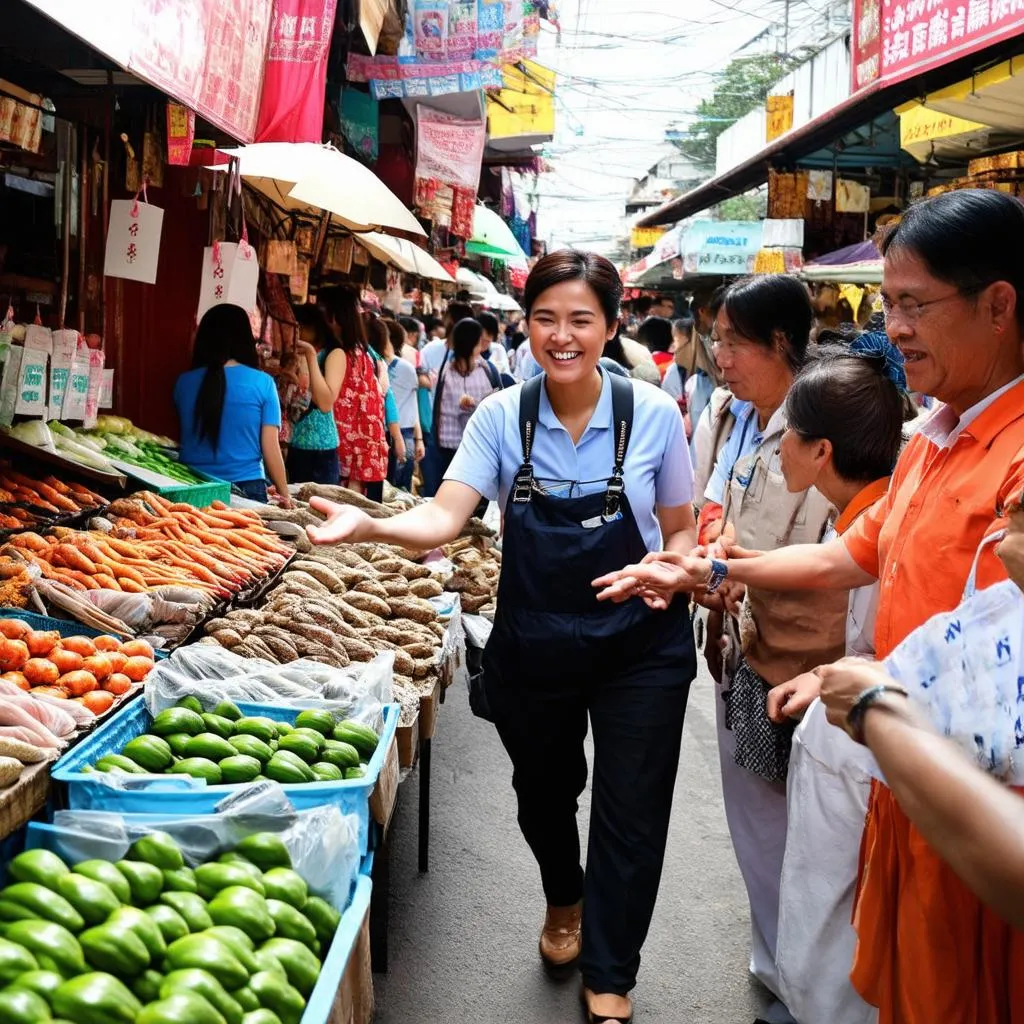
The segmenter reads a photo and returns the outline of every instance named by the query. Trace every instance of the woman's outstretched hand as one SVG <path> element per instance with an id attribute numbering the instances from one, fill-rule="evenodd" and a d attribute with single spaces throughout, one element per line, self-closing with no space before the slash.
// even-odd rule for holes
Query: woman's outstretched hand
<path id="1" fill-rule="evenodd" d="M 658 552 L 647 555 L 641 563 L 629 566 L 593 581 L 593 586 L 599 590 L 598 600 L 620 603 L 639 596 L 654 610 L 665 610 L 677 592 L 691 592 L 704 586 L 709 578 L 710 564 L 707 559 L 683 555 L 673 552 Z"/>
<path id="2" fill-rule="evenodd" d="M 365 512 L 351 505 L 335 503 L 321 497 L 313 497 L 310 501 L 311 508 L 326 515 L 326 520 L 321 526 L 307 526 L 307 534 L 312 543 L 320 545 L 346 542 L 354 543 L 371 539 L 371 532 L 373 521 Z"/>

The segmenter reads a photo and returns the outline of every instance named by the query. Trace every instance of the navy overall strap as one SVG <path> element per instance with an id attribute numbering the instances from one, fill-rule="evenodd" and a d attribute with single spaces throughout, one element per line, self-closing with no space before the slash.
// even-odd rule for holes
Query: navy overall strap
<path id="1" fill-rule="evenodd" d="M 624 492 L 624 464 L 632 431 L 634 408 L 634 393 L 632 380 L 612 374 L 609 378 L 612 391 L 613 421 L 615 452 L 613 472 L 607 486 L 604 516 L 611 519 L 619 512 L 621 497 Z"/>
<path id="2" fill-rule="evenodd" d="M 521 388 L 519 412 L 519 423 L 523 457 L 523 461 L 513 481 L 513 502 L 521 504 L 530 502 L 534 477 L 531 456 L 539 415 L 541 388 L 543 387 L 544 375 L 538 375 L 525 382 Z"/>

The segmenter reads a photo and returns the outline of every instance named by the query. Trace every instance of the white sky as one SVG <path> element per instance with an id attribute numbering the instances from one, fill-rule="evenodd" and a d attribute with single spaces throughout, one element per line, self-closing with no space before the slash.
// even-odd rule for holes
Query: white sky
<path id="1" fill-rule="evenodd" d="M 625 199 L 633 182 L 658 160 L 668 124 L 684 119 L 712 89 L 710 73 L 726 65 L 732 53 L 765 29 L 783 19 L 784 0 L 561 0 L 559 6 L 562 28 L 561 44 L 546 24 L 542 33 L 538 60 L 558 72 L 555 140 L 544 150 L 556 171 L 540 177 L 538 232 L 553 248 L 569 245 L 607 251 L 622 232 Z M 820 8 L 824 0 L 791 0 L 791 20 L 800 22 Z"/>

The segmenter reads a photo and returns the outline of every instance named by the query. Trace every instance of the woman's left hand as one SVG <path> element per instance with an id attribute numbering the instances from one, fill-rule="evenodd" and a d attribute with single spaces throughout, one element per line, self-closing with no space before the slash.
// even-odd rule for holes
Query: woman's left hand
<path id="1" fill-rule="evenodd" d="M 416 438 L 414 446 L 414 460 L 418 463 L 424 459 L 425 455 L 425 445 L 422 438 Z"/>
<path id="2" fill-rule="evenodd" d="M 406 461 L 407 451 L 404 438 L 400 436 L 395 439 L 395 458 L 398 463 L 403 463 Z"/>
<path id="3" fill-rule="evenodd" d="M 821 680 L 821 698 L 826 707 L 829 722 L 846 730 L 850 710 L 861 695 L 867 690 L 880 684 L 892 684 L 892 680 L 881 663 L 853 657 L 846 657 L 831 665 L 823 666 L 815 671 Z"/>
<path id="4" fill-rule="evenodd" d="M 650 553 L 640 564 L 628 566 L 594 581 L 593 586 L 599 589 L 598 599 L 604 601 L 609 600 L 619 603 L 641 595 L 652 608 L 665 608 L 675 593 L 682 591 L 693 591 L 706 584 L 710 571 L 708 560 L 683 555 L 673 552 Z"/>

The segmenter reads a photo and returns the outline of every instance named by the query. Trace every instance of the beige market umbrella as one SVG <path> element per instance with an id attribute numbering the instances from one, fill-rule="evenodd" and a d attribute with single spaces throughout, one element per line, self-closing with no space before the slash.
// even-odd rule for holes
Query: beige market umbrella
<path id="1" fill-rule="evenodd" d="M 267 197 L 283 210 L 315 217 L 326 211 L 332 215 L 332 222 L 353 232 L 375 231 L 425 237 L 426 233 L 410 210 L 371 170 L 333 147 L 314 143 L 259 143 L 248 146 L 223 150 L 224 154 L 239 159 L 240 173 L 246 184 Z"/>
<path id="2" fill-rule="evenodd" d="M 354 236 L 357 242 L 363 246 L 376 258 L 382 262 L 391 264 L 408 273 L 425 278 L 455 284 L 454 279 L 437 260 L 422 248 L 406 239 L 389 236 L 378 232 L 368 232 Z"/>

